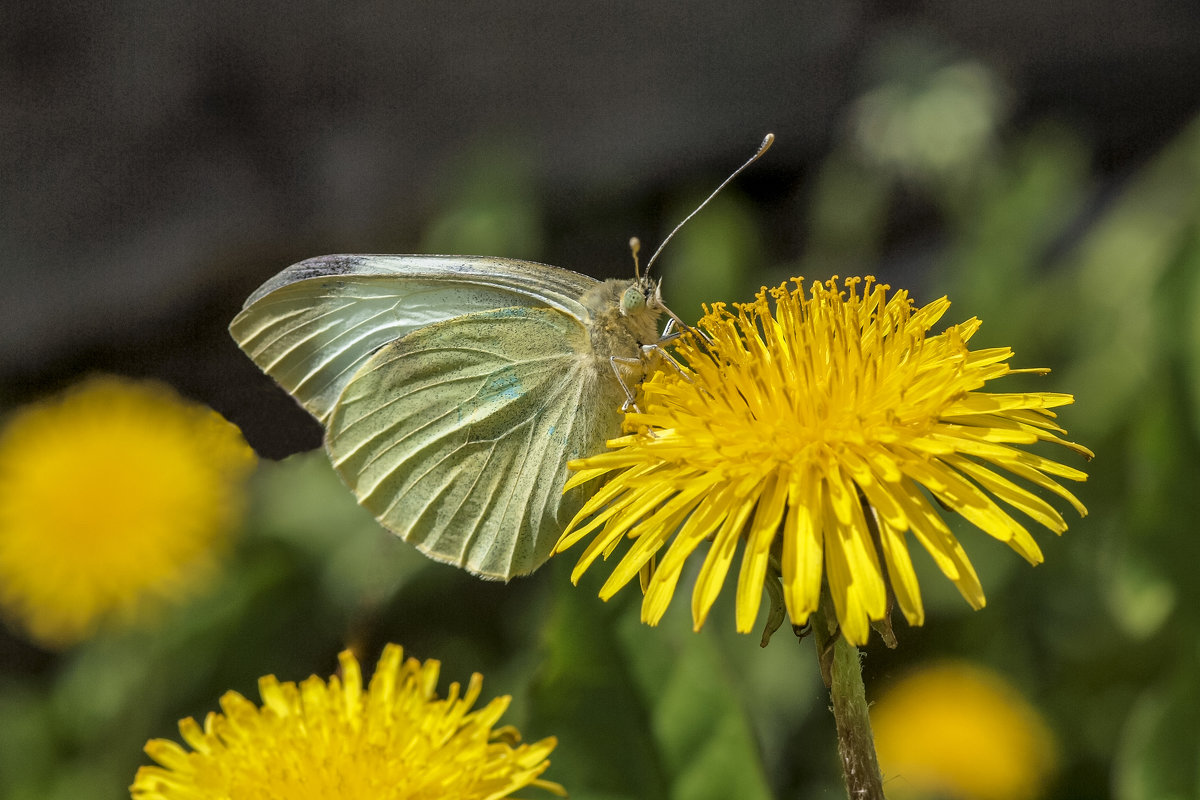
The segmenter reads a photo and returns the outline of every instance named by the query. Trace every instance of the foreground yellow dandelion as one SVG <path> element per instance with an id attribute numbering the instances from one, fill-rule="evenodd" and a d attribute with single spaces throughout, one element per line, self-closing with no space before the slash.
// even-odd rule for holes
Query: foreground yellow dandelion
<path id="1" fill-rule="evenodd" d="M 966 345 L 981 323 L 975 318 L 929 335 L 950 304 L 944 298 L 917 309 L 903 290 L 888 296 L 888 287 L 869 278 L 813 284 L 807 298 L 802 281 L 761 292 L 753 303 L 709 308 L 698 326 L 710 340 L 706 345 L 687 335 L 673 348 L 679 369 L 663 369 L 645 383 L 640 412 L 626 415 L 627 436 L 609 442 L 610 451 L 571 463 L 569 488 L 608 474 L 609 480 L 573 519 L 556 547 L 561 552 L 597 531 L 578 561 L 572 580 L 627 538 L 634 540 L 600 591 L 606 600 L 639 573 L 644 580 L 643 620 L 655 625 L 665 612 L 688 556 L 711 539 L 692 597 L 692 617 L 698 630 L 721 589 L 740 540 L 745 541 L 736 595 L 736 627 L 745 633 L 753 628 L 766 582 L 781 576 L 784 601 L 793 624 L 803 624 L 816 609 L 826 583 L 843 633 L 852 644 L 866 643 L 870 622 L 886 616 L 889 585 L 908 623 L 919 626 L 925 616 L 905 536 L 910 531 L 974 608 L 984 605 L 983 589 L 962 548 L 924 492 L 1036 564 L 1043 555 L 1027 529 L 998 504 L 994 497 L 1058 534 L 1068 527 L 1060 514 L 1041 497 L 996 471 L 1001 469 L 1067 501 L 1082 515 L 1087 511 L 1057 479 L 1085 480 L 1084 473 L 1017 447 L 1051 441 L 1091 458 L 1090 450 L 1059 438 L 1052 408 L 1073 402 L 1071 395 L 1048 393 L 999 394 L 980 391 L 988 381 L 1022 371 L 1009 368 L 1010 348 L 970 351 Z"/>
<path id="2" fill-rule="evenodd" d="M 1051 732 L 1037 711 L 997 674 L 969 664 L 952 662 L 928 666 L 910 675 L 888 689 L 871 708 L 871 721 L 881 766 L 888 783 L 888 796 L 899 798 L 953 797 L 965 800 L 1032 800 L 1041 795 L 1056 766 L 1057 750 Z"/>
<path id="3" fill-rule="evenodd" d="M 455 682 L 444 699 L 437 698 L 438 661 L 403 660 L 402 648 L 388 645 L 365 692 L 358 662 L 348 650 L 339 656 L 341 674 L 325 682 L 313 675 L 298 685 L 268 676 L 260 679 L 261 709 L 236 692 L 225 693 L 220 702 L 224 714 L 209 713 L 203 728 L 190 717 L 180 722 L 180 732 L 193 752 L 170 740 L 150 740 L 145 751 L 160 765 L 139 768 L 130 792 L 135 800 L 325 800 L 434 800 L 498 800 L 530 785 L 564 796 L 560 785 L 540 778 L 557 741 L 550 737 L 533 744 L 518 744 L 520 736 L 512 727 L 493 728 L 509 704 L 510 697 L 497 697 L 478 710 L 471 710 L 481 692 L 482 676 L 474 673 L 464 695 Z"/>
<path id="4" fill-rule="evenodd" d="M 207 573 L 243 507 L 243 484 L 256 459 L 236 427 L 209 408 L 186 402 L 161 384 L 106 377 L 92 379 L 59 396 L 17 411 L 0 434 L 0 607 L 9 620 L 46 646 L 65 646 L 87 637 L 102 623 L 135 617 L 177 598 Z"/>

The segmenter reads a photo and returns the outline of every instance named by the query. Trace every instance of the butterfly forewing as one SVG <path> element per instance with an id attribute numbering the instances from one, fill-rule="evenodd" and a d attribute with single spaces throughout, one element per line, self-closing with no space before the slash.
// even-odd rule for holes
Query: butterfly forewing
<path id="1" fill-rule="evenodd" d="M 431 556 L 488 577 L 505 579 L 530 572 L 546 560 L 565 522 L 580 508 L 583 488 L 562 495 L 567 460 L 603 449 L 603 441 L 618 428 L 622 389 L 600 369 L 581 319 L 551 308 L 510 307 L 469 314 L 421 328 L 384 347 L 362 365 L 348 383 L 329 419 L 326 442 L 333 464 L 361 502 L 380 522 Z"/>
<path id="2" fill-rule="evenodd" d="M 256 291 L 230 326 L 231 334 L 250 358 L 324 424 L 335 402 L 352 377 L 377 349 L 419 328 L 468 313 L 514 306 L 551 307 L 579 320 L 587 315 L 577 300 L 596 280 L 564 269 L 510 259 L 452 256 L 348 256 L 323 256 L 301 262 L 281 272 Z"/>

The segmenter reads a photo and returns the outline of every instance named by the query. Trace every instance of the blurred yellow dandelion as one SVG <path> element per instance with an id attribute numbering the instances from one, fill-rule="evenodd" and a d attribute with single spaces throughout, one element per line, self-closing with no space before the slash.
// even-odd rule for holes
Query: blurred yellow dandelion
<path id="1" fill-rule="evenodd" d="M 209 408 L 186 402 L 164 385 L 98 376 L 58 396 L 16 411 L 0 433 L 0 606 L 8 620 L 47 646 L 65 646 L 87 637 L 103 623 L 134 618 L 185 592 L 207 573 L 242 510 L 245 480 L 256 458 L 236 427 Z"/>
<path id="2" fill-rule="evenodd" d="M 843 633 L 852 644 L 866 643 L 870 620 L 881 620 L 888 609 L 888 586 L 910 625 L 922 624 L 924 612 L 906 538 L 910 531 L 973 607 L 983 607 L 984 595 L 973 566 L 926 493 L 1036 564 L 1043 555 L 1026 528 L 997 503 L 997 499 L 1058 534 L 1068 526 L 1051 504 L 997 471 L 1001 469 L 1086 511 L 1058 479 L 1085 480 L 1084 473 L 1018 447 L 1052 441 L 1090 458 L 1090 450 L 1062 439 L 1051 408 L 1074 402 L 1070 395 L 1049 393 L 999 394 L 981 391 L 986 382 L 1012 373 L 1048 371 L 1010 369 L 1011 348 L 970 351 L 966 345 L 981 323 L 974 318 L 929 335 L 950 304 L 944 298 L 917 309 L 903 290 L 888 296 L 888 286 L 854 278 L 813 284 L 806 299 L 803 282 L 760 292 L 754 303 L 709 308 L 699 324 L 709 343 L 684 335 L 673 348 L 679 367 L 658 371 L 644 385 L 640 412 L 626 415 L 627 436 L 611 441 L 607 452 L 574 462 L 568 488 L 609 474 L 609 481 L 586 504 L 557 543 L 560 552 L 596 532 L 575 566 L 573 581 L 626 538 L 634 540 L 600 590 L 605 600 L 640 573 L 645 591 L 641 618 L 655 625 L 667 608 L 686 560 L 705 540 L 711 540 L 691 598 L 694 627 L 701 627 L 722 586 L 740 540 L 745 542 L 736 594 L 736 627 L 746 633 L 755 625 L 765 583 L 781 576 L 784 601 L 793 624 L 803 624 L 817 607 L 826 583 Z"/>
<path id="3" fill-rule="evenodd" d="M 1032 800 L 1041 795 L 1058 761 L 1053 737 L 1040 715 L 1020 694 L 995 673 L 964 663 L 945 663 L 923 668 L 890 687 L 870 709 L 875 742 L 890 798 L 954 797 L 963 800 Z"/>
<path id="4" fill-rule="evenodd" d="M 519 744 L 520 734 L 510 726 L 494 728 L 511 698 L 497 697 L 481 708 L 471 711 L 481 692 L 482 677 L 476 672 L 461 697 L 459 683 L 451 684 L 446 699 L 436 695 L 439 662 L 404 659 L 399 645 L 386 646 L 368 688 L 364 692 L 359 664 L 349 651 L 340 654 L 340 675 L 324 681 L 314 675 L 301 683 L 280 683 L 273 675 L 260 679 L 261 708 L 234 691 L 224 695 L 220 702 L 223 713 L 209 713 L 202 728 L 192 717 L 180 721 L 180 731 L 191 752 L 171 740 L 151 740 L 144 749 L 160 766 L 140 767 L 130 791 L 135 800 L 309 800 L 407 800 L 445 798 L 460 800 L 498 800 L 531 785 L 564 796 L 560 785 L 540 778 L 557 741 L 551 737 L 532 744 Z"/>

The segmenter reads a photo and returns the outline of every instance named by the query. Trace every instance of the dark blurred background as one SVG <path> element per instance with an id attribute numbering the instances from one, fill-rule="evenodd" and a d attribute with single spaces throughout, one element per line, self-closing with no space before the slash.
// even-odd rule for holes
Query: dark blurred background
<path id="1" fill-rule="evenodd" d="M 987 587 L 989 608 L 972 613 L 924 559 L 921 576 L 930 618 L 921 630 L 900 625 L 901 649 L 867 648 L 868 693 L 931 658 L 971 658 L 1007 676 L 1046 716 L 1060 744 L 1060 771 L 1043 793 L 1058 798 L 1199 797 L 1194 743 L 1200 740 L 1200 585 L 1196 582 L 1200 404 L 1200 8 L 1193 0 L 1021 2 L 648 3 L 146 3 L 4 4 L 0 20 L 0 412 L 99 372 L 159 378 L 236 422 L 259 453 L 272 459 L 320 446 L 320 428 L 236 349 L 225 328 L 250 291 L 292 261 L 335 251 L 476 253 L 544 261 L 599 276 L 630 275 L 629 236 L 651 249 L 772 130 L 777 144 L 671 243 L 661 262 L 666 302 L 687 319 L 706 301 L 748 299 L 761 283 L 872 272 L 926 302 L 949 293 L 952 322 L 978 315 L 986 321 L 973 346 L 1013 345 L 1015 367 L 1051 366 L 1051 377 L 997 388 L 1072 392 L 1079 403 L 1061 414 L 1073 436 L 1099 453 L 1081 495 L 1092 513 L 1060 539 L 1038 534 L 1048 560 L 1036 570 L 965 524 L 956 526 Z M 0 731 L 0 784 L 39 798 L 121 796 L 148 736 L 173 736 L 178 717 L 204 714 L 229 687 L 253 696 L 258 675 L 329 674 L 337 648 L 357 640 L 370 662 L 382 641 L 402 641 L 414 656 L 444 658 L 450 679 L 486 672 L 485 694 L 513 692 L 515 720 L 529 737 L 560 736 L 553 777 L 583 798 L 838 796 L 830 727 L 811 655 L 733 635 L 728 589 L 703 636 L 691 635 L 683 596 L 657 633 L 637 624 L 636 590 L 605 606 L 594 600 L 598 583 L 571 590 L 564 561 L 508 586 L 485 584 L 414 555 L 356 508 L 320 455 L 261 467 L 243 546 L 213 597 L 179 613 L 166 637 L 144 632 L 55 655 L 0 633 L 0 710 L 27 727 Z M 735 766 L 704 795 L 680 788 L 697 775 L 659 723 L 699 707 L 732 738 L 708 742 Z M 669 673 L 678 695 L 657 694 Z"/>
<path id="2" fill-rule="evenodd" d="M 1200 74 L 1200 9 L 1185 1 L 1016 3 L 720 3 L 699 0 L 676 4 L 609 2 L 554 8 L 541 3 L 129 3 L 5 4 L 0 21 L 0 238 L 6 287 L 0 315 L 0 383 L 6 403 L 27 399 L 91 369 L 159 376 L 232 417 L 263 450 L 276 456 L 315 442 L 300 413 L 289 415 L 286 436 L 261 406 L 289 410 L 228 341 L 223 328 L 252 288 L 295 259 L 330 252 L 414 252 L 474 160 L 492 159 L 503 181 L 518 182 L 539 210 L 534 252 L 505 252 L 602 276 L 628 273 L 627 238 L 637 233 L 652 247 L 681 215 L 672 191 L 713 186 L 771 129 L 779 138 L 773 153 L 737 184 L 757 205 L 771 261 L 798 259 L 808 234 L 804 211 L 822 160 L 846 135 L 856 100 L 876 86 L 960 61 L 982 65 L 995 103 L 983 125 L 1002 131 L 1054 118 L 1087 141 L 1096 179 L 1115 185 L 1181 128 L 1197 108 L 1196 76 Z M 937 247 L 942 223 L 929 203 L 911 195 L 889 201 L 880 272 L 902 259 L 920 282 L 923 253 Z M 873 202 L 849 193 L 847 205 Z"/>

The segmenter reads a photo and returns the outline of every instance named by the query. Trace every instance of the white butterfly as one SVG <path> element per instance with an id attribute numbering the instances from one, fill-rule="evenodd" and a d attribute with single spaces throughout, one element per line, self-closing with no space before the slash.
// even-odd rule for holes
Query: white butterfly
<path id="1" fill-rule="evenodd" d="M 506 579 L 533 571 L 547 559 L 560 533 L 590 492 L 584 486 L 563 495 L 567 461 L 603 450 L 605 440 L 617 434 L 629 387 L 640 378 L 642 348 L 660 340 L 657 321 L 662 309 L 658 284 L 646 278 L 603 281 L 549 265 L 490 257 L 333 255 L 310 259 L 289 267 L 254 292 L 229 328 L 243 350 L 326 427 L 325 446 L 339 474 L 361 502 L 385 526 L 430 556 L 486 577 Z"/>
<path id="2" fill-rule="evenodd" d="M 644 358 L 662 339 L 657 323 L 662 312 L 679 321 L 662 303 L 658 282 L 646 277 L 603 281 L 550 265 L 491 257 L 398 255 L 332 255 L 306 260 L 285 269 L 252 294 L 229 328 L 238 345 L 325 427 L 325 447 L 340 477 L 380 523 L 431 557 L 488 578 L 505 579 L 531 572 L 547 560 L 559 535 L 595 487 L 587 484 L 563 494 L 569 460 L 602 452 L 605 441 L 620 432 L 621 412 L 633 403 L 633 389 L 645 371 Z M 771 146 L 770 134 L 754 156 L 728 178 L 710 198 Z M 702 208 L 706 199 L 664 242 Z"/>

